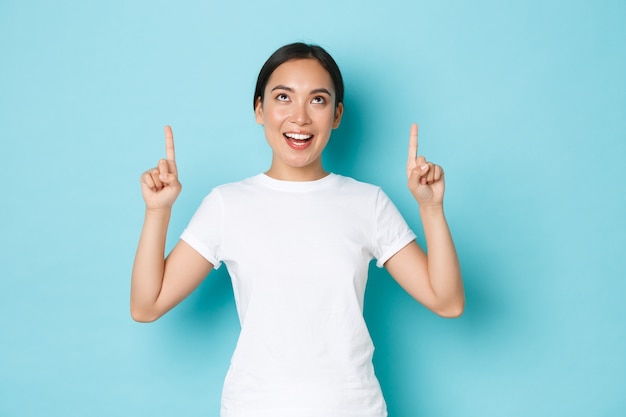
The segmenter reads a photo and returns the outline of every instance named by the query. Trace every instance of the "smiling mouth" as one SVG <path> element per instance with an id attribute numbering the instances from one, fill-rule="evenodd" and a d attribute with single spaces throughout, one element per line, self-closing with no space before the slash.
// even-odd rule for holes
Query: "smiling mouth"
<path id="1" fill-rule="evenodd" d="M 291 133 L 285 133 L 284 136 L 287 141 L 292 147 L 297 148 L 302 148 L 306 146 L 314 136 L 309 134 Z"/>

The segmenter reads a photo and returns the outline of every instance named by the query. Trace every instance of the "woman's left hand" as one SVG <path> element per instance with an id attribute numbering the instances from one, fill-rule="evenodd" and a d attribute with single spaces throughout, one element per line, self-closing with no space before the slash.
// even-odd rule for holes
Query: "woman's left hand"
<path id="1" fill-rule="evenodd" d="M 415 199 L 421 207 L 432 205 L 442 205 L 445 186 L 444 183 L 444 174 L 443 170 L 440 166 L 427 161 L 424 156 L 418 156 L 418 127 L 416 123 L 411 126 L 408 154 L 407 169 L 408 187 Z"/>

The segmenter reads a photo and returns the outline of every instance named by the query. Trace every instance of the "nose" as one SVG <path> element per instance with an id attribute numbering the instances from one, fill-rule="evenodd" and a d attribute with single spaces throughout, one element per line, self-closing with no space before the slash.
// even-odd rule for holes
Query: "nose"
<path id="1" fill-rule="evenodd" d="M 309 113 L 309 109 L 307 107 L 307 102 L 299 104 L 294 106 L 294 110 L 292 114 L 292 122 L 298 125 L 305 125 L 310 123 L 311 121 Z"/>

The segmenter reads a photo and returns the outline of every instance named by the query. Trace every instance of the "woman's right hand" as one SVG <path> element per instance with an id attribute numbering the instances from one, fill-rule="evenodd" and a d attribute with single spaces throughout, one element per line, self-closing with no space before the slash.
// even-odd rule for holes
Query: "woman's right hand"
<path id="1" fill-rule="evenodd" d="M 159 160 L 157 167 L 150 169 L 142 174 L 140 179 L 143 198 L 145 202 L 147 210 L 170 210 L 179 194 L 183 186 L 179 183 L 175 157 L 174 142 L 172 130 L 170 126 L 165 126 L 166 152 L 166 159 Z"/>

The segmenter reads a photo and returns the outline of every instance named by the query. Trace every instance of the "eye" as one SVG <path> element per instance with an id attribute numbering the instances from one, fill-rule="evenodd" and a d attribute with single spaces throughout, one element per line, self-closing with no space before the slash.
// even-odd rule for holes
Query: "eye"
<path id="1" fill-rule="evenodd" d="M 277 95 L 276 98 L 279 101 L 288 101 L 289 99 L 289 98 L 286 94 L 282 93 L 281 93 Z"/>
<path id="2" fill-rule="evenodd" d="M 317 104 L 322 104 L 326 103 L 326 99 L 324 97 L 320 96 L 317 96 L 312 99 L 312 103 Z"/>

